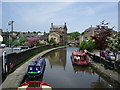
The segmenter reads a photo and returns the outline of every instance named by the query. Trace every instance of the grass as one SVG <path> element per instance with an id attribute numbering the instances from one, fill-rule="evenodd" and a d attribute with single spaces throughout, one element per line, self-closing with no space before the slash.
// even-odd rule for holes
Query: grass
<path id="1" fill-rule="evenodd" d="M 44 50 L 43 50 L 35 54 L 24 60 L 20 63 L 17 65 L 7 73 L 7 75 L 13 72 L 22 65 L 26 62 L 28 61 L 35 56 L 45 51 L 50 50 L 48 49 Z M 60 46 L 55 46 L 57 47 L 52 47 L 55 48 Z M 52 49 L 51 47 L 50 49 Z"/>

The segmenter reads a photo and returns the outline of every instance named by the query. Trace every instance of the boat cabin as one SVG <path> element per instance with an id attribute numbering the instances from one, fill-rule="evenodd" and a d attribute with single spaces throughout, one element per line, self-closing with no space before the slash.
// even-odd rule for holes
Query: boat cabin
<path id="1" fill-rule="evenodd" d="M 89 63 L 88 57 L 87 54 L 77 51 L 74 51 L 72 54 L 71 59 L 73 64 L 82 65 L 88 65 Z"/>
<path id="2" fill-rule="evenodd" d="M 26 72 L 27 76 L 31 77 L 32 75 L 32 77 L 37 76 L 41 76 L 43 74 L 45 66 L 46 65 L 45 58 L 41 58 L 38 60 L 36 60 L 31 63 L 28 67 L 27 74 Z"/>

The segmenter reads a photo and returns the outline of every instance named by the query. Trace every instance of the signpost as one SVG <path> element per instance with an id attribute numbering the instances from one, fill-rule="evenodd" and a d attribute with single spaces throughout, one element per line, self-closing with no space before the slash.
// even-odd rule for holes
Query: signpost
<path id="1" fill-rule="evenodd" d="M 5 51 L 3 51 L 3 55 L 2 64 L 3 72 L 4 74 L 8 72 L 7 61 L 7 52 Z"/>

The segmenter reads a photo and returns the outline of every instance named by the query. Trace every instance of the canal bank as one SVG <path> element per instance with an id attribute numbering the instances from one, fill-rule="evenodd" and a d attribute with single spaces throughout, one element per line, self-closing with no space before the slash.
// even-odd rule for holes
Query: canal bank
<path id="1" fill-rule="evenodd" d="M 18 87 L 22 81 L 25 75 L 28 65 L 34 60 L 38 57 L 41 57 L 49 52 L 50 52 L 57 49 L 64 48 L 67 46 L 60 46 L 62 47 L 51 48 L 53 49 L 46 50 L 38 54 L 32 58 L 28 61 L 26 62 L 17 69 L 12 73 L 8 75 L 4 82 L 2 83 L 0 87 L 2 87 L 3 89 L 6 88 L 4 89 L 12 88 L 13 89 Z"/>
<path id="2" fill-rule="evenodd" d="M 110 83 L 114 85 L 115 84 L 116 84 L 120 85 L 120 74 L 119 73 L 109 69 L 105 69 L 100 63 L 91 62 L 91 64 L 90 64 L 93 69 L 98 73 L 102 75 L 100 76 L 102 76 L 108 80 L 109 80 Z M 118 86 L 117 87 L 118 89 Z"/>
<path id="3" fill-rule="evenodd" d="M 99 52 L 96 52 L 92 53 L 88 52 L 88 54 L 92 62 L 90 64 L 93 69 L 98 73 L 102 75 L 102 76 L 108 80 L 109 80 L 109 82 L 115 86 L 117 85 L 117 87 L 120 87 L 120 73 L 119 73 L 115 70 L 112 69 L 114 68 L 108 68 L 106 67 L 105 69 L 105 65 L 109 65 L 109 67 L 110 67 L 114 66 L 110 63 L 112 62 L 108 62 L 110 61 L 104 59 L 104 58 L 99 56 Z"/>

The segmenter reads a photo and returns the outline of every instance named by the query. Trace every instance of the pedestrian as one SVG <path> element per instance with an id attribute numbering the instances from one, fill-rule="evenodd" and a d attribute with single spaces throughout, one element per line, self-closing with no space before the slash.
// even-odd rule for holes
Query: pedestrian
<path id="1" fill-rule="evenodd" d="M 84 53 L 87 54 L 87 50 L 84 50 Z"/>

